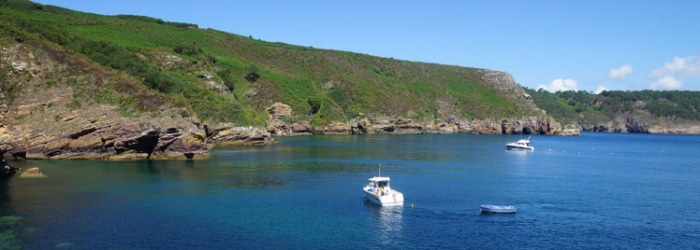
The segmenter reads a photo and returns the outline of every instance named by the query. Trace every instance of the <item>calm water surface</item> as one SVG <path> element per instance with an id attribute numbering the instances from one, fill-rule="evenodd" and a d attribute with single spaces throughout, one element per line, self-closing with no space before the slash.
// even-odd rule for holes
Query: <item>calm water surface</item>
<path id="1" fill-rule="evenodd" d="M 506 151 L 504 143 L 522 138 L 517 136 L 457 135 L 406 135 L 279 137 L 280 144 L 263 147 L 230 147 L 213 151 L 210 159 L 202 161 L 143 161 L 121 162 L 85 161 L 10 161 L 15 167 L 38 167 L 49 177 L 41 179 L 10 178 L 0 181 L 0 249 L 432 249 L 511 248 L 564 249 L 580 248 L 611 249 L 700 249 L 700 163 L 700 136 L 668 135 L 587 134 L 577 137 L 533 136 L 534 152 Z M 392 186 L 405 194 L 405 205 L 397 208 L 380 208 L 367 203 L 361 190 L 368 178 L 376 175 L 380 163 L 383 175 L 392 177 Z M 478 208 L 479 204 L 511 204 L 518 207 L 518 213 L 507 215 L 481 215 Z"/>

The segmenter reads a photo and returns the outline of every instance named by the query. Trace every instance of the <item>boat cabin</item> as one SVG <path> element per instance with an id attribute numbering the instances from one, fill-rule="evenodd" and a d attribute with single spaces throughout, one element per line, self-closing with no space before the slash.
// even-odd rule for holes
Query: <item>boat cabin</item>
<path id="1" fill-rule="evenodd" d="M 373 177 L 369 179 L 369 183 L 368 185 L 370 188 L 370 192 L 374 191 L 374 189 L 378 188 L 382 190 L 389 187 L 390 178 L 388 177 Z"/>

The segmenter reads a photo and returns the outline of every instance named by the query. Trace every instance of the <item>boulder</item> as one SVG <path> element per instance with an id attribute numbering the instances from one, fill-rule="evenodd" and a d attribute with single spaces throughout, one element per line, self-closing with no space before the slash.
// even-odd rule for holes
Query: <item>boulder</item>
<path id="1" fill-rule="evenodd" d="M 19 177 L 26 178 L 41 178 L 46 177 L 40 170 L 39 168 L 35 167 L 34 168 L 30 168 L 22 172 Z"/>
<path id="2" fill-rule="evenodd" d="M 580 129 L 572 128 L 565 128 L 567 129 L 563 129 L 558 135 L 563 136 L 579 136 L 580 134 Z"/>
<path id="3" fill-rule="evenodd" d="M 366 134 L 368 133 L 368 129 L 371 125 L 371 123 L 368 118 L 367 118 L 363 116 L 354 120 L 350 125 L 350 133 L 353 134 Z"/>

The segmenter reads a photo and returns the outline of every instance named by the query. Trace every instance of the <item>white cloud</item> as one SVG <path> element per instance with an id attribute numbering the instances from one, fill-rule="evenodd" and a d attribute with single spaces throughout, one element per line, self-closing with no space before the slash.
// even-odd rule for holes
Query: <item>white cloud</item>
<path id="1" fill-rule="evenodd" d="M 548 85 L 540 85 L 536 88 L 539 89 L 543 89 L 545 90 L 553 93 L 559 91 L 578 90 L 577 83 L 577 81 L 569 78 L 565 79 L 560 78 L 554 80 Z"/>
<path id="2" fill-rule="evenodd" d="M 600 94 L 601 92 L 609 90 L 609 89 L 604 86 L 600 86 L 593 92 L 596 94 Z"/>
<path id="3" fill-rule="evenodd" d="M 633 71 L 633 67 L 630 65 L 623 65 L 619 68 L 615 69 L 616 68 L 611 68 L 609 71 L 609 77 L 612 79 L 619 80 L 623 80 L 629 75 L 634 72 Z"/>
<path id="4" fill-rule="evenodd" d="M 694 55 L 682 58 L 680 57 L 674 57 L 672 61 L 664 64 L 664 66 L 656 68 L 655 70 L 651 72 L 649 76 L 653 78 L 662 78 L 668 75 L 679 75 L 685 77 L 696 77 L 700 76 L 700 56 Z"/>
<path id="5" fill-rule="evenodd" d="M 683 85 L 683 80 L 679 79 L 677 79 L 673 76 L 665 76 L 650 84 L 650 89 L 655 90 L 673 90 L 680 89 Z"/>
<path id="6" fill-rule="evenodd" d="M 653 82 L 649 85 L 649 89 L 664 90 L 676 90 L 682 88 L 686 79 L 691 78 L 700 77 L 700 56 L 696 55 L 691 55 L 686 57 L 675 57 L 669 62 L 664 63 L 664 65 L 653 70 L 649 75 Z"/>

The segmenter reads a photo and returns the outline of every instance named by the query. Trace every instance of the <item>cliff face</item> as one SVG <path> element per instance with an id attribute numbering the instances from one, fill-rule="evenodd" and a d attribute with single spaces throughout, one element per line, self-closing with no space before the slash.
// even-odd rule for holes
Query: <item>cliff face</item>
<path id="1" fill-rule="evenodd" d="M 276 136 L 323 134 L 400 134 L 433 133 L 453 134 L 458 133 L 483 134 L 528 134 L 561 135 L 563 131 L 562 125 L 549 116 L 544 115 L 543 111 L 539 109 L 532 99 L 509 73 L 484 69 L 478 69 L 475 74 L 484 87 L 491 90 L 514 104 L 517 113 L 528 114 L 519 118 L 506 117 L 481 119 L 466 117 L 458 105 L 454 104 L 457 100 L 444 97 L 435 99 L 433 105 L 438 108 L 432 120 L 418 120 L 410 118 L 408 114 L 360 114 L 348 120 L 340 120 L 332 121 L 324 126 L 313 126 L 309 121 L 289 121 L 289 118 L 297 115 L 291 105 L 280 102 L 275 103 L 267 108 L 269 119 L 266 126 L 269 133 Z M 568 131 L 567 135 L 577 135 L 579 131 Z"/>
<path id="2" fill-rule="evenodd" d="M 268 108 L 269 120 L 265 129 L 250 127 L 237 127 L 233 124 L 202 124 L 191 111 L 171 101 L 163 101 L 154 110 L 138 112 L 139 116 L 123 116 L 120 106 L 81 97 L 83 91 L 106 91 L 98 86 L 119 82 L 119 73 L 97 67 L 75 71 L 77 66 L 86 62 L 60 51 L 50 51 L 29 47 L 23 44 L 2 48 L 2 68 L 6 73 L 3 80 L 14 83 L 11 103 L 4 92 L 0 92 L 0 150 L 31 159 L 194 159 L 206 157 L 213 144 L 260 145 L 274 143 L 270 136 L 325 134 L 432 133 L 518 134 L 558 134 L 562 131 L 560 124 L 547 116 L 525 116 L 520 119 L 506 118 L 499 120 L 465 118 L 456 106 L 447 104 L 453 100 L 434 100 L 439 108 L 434 121 L 416 121 L 407 117 L 387 115 L 360 115 L 349 120 L 330 121 L 326 126 L 312 126 L 309 121 L 286 122 L 286 118 L 296 116 L 291 106 L 281 103 L 276 103 Z M 486 87 L 494 89 L 524 108 L 539 111 L 528 96 L 509 74 L 495 71 L 481 70 Z M 126 87 L 136 89 L 130 94 L 139 94 L 149 98 L 168 99 L 134 84 Z"/>
<path id="3" fill-rule="evenodd" d="M 522 108 L 540 113 L 544 113 L 534 102 L 531 97 L 515 80 L 511 75 L 505 72 L 483 69 L 482 69 L 477 72 L 481 75 L 481 79 L 492 88 L 498 92 L 503 94 L 512 101 L 522 106 Z"/>
<path id="4" fill-rule="evenodd" d="M 645 122 L 633 116 L 627 116 L 621 115 L 616 117 L 614 121 L 610 121 L 605 123 L 595 123 L 597 124 L 583 122 L 583 125 L 580 126 L 583 131 L 596 132 L 604 132 L 627 133 L 650 133 L 649 125 Z"/>
<path id="5" fill-rule="evenodd" d="M 3 47 L 0 64 L 5 88 L 0 90 L 0 151 L 31 159 L 104 159 L 119 160 L 142 159 L 194 159 L 206 157 L 212 144 L 218 140 L 240 145 L 255 144 L 272 141 L 268 133 L 230 138 L 224 138 L 220 135 L 236 129 L 239 134 L 252 134 L 252 129 L 240 129 L 233 126 L 219 125 L 215 131 L 209 131 L 189 110 L 159 94 L 127 82 L 120 83 L 120 74 L 87 64 L 81 59 L 60 51 L 51 51 L 18 43 L 10 47 Z M 125 116 L 122 106 L 80 96 L 86 91 L 110 91 L 99 87 L 104 84 L 124 84 L 131 94 L 144 96 L 143 102 L 134 104 L 136 109 L 140 106 L 153 105 L 152 111 L 146 108 L 136 116 Z M 156 105 L 145 103 L 154 99 L 164 101 Z M 8 85 L 12 93 L 7 93 Z"/>
<path id="6" fill-rule="evenodd" d="M 322 134 L 405 134 L 428 133 L 454 134 L 458 133 L 481 134 L 531 134 L 554 135 L 578 135 L 580 130 L 570 129 L 565 131 L 559 122 L 546 115 L 536 105 L 522 87 L 516 83 L 511 75 L 504 72 L 482 69 L 477 72 L 485 86 L 504 96 L 512 102 L 519 106 L 518 110 L 522 113 L 532 114 L 518 118 L 484 119 L 466 118 L 456 105 L 449 105 L 453 101 L 441 99 L 435 100 L 438 111 L 433 121 L 419 121 L 400 115 L 391 115 L 361 114 L 348 121 L 334 121 L 325 126 L 313 126 L 308 122 L 286 122 L 287 118 L 295 116 L 295 112 L 290 105 L 278 102 L 268 108 L 269 120 L 267 124 L 267 130 L 270 134 L 280 136 Z"/>

